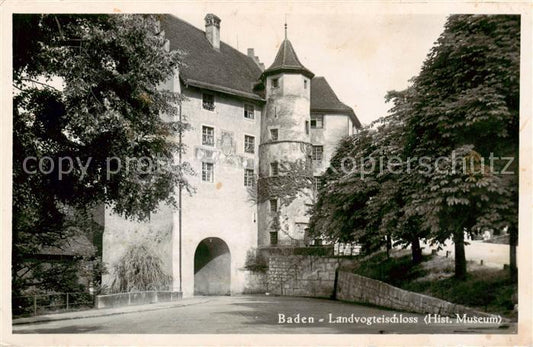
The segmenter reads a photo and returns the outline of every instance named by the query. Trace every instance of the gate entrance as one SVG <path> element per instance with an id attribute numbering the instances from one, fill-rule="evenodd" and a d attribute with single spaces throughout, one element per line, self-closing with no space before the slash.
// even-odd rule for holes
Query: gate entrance
<path id="1" fill-rule="evenodd" d="M 200 242 L 196 249 L 194 259 L 194 295 L 230 295 L 231 273 L 231 257 L 229 249 L 226 243 L 220 238 L 213 237 L 204 239 Z"/>

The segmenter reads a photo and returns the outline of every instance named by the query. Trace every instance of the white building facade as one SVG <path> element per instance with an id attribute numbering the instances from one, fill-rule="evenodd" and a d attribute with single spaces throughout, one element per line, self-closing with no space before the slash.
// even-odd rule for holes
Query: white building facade
<path id="1" fill-rule="evenodd" d="M 220 41 L 220 19 L 210 13 L 205 17 L 206 25 L 205 32 L 173 16 L 167 15 L 160 23 L 171 48 L 185 52 L 183 66 L 166 87 L 185 96 L 181 109 L 182 117 L 192 128 L 181 137 L 187 149 L 181 160 L 190 164 L 197 174 L 187 178 L 196 191 L 192 194 L 182 192 L 181 217 L 178 209 L 163 205 L 144 223 L 129 221 L 106 209 L 103 242 L 103 260 L 109 270 L 103 279 L 103 284 L 110 285 L 113 280 L 113 267 L 132 243 L 146 244 L 162 261 L 164 270 L 172 277 L 172 290 L 182 292 L 184 296 L 201 295 L 227 295 L 241 293 L 246 289 L 245 265 L 247 254 L 252 249 L 266 247 L 305 246 L 306 212 L 312 203 L 313 189 L 303 189 L 286 205 L 274 196 L 267 196 L 255 187 L 276 185 L 276 176 L 283 176 L 282 162 L 301 162 L 305 178 L 319 177 L 326 168 L 338 142 L 344 137 L 352 134 L 361 126 L 352 109 L 340 102 L 324 77 L 317 77 L 300 63 L 290 41 L 286 39 L 281 45 L 274 62 L 266 71 L 250 48 L 247 56 Z"/>

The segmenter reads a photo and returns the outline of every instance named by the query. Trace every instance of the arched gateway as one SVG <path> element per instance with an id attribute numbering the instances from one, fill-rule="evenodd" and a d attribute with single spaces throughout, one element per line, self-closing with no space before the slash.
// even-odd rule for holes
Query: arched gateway
<path id="1" fill-rule="evenodd" d="M 231 273 L 231 256 L 230 251 L 227 245 L 222 239 L 215 237 L 211 237 L 203 240 L 199 243 L 196 249 L 194 259 L 194 295 L 230 295 Z"/>

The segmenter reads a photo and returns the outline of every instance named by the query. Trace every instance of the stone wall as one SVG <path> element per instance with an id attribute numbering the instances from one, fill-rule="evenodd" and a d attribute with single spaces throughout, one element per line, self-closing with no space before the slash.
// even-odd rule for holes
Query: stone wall
<path id="1" fill-rule="evenodd" d="M 267 272 L 256 271 L 244 270 L 245 284 L 244 291 L 243 289 L 243 294 L 263 294 L 267 292 Z"/>
<path id="2" fill-rule="evenodd" d="M 436 298 L 412 292 L 395 287 L 380 281 L 343 271 L 339 271 L 336 292 L 336 298 L 340 300 L 380 306 L 398 310 L 419 313 L 428 313 L 452 316 L 456 314 L 474 314 L 478 316 L 489 316 L 489 314 L 479 312 L 463 306 L 455 304 Z"/>
<path id="3" fill-rule="evenodd" d="M 334 297 L 335 291 L 335 274 L 339 264 L 339 259 L 337 258 L 310 256 L 294 256 L 271 256 L 269 259 L 269 266 L 267 274 L 267 292 L 278 295 L 315 297 L 330 298 Z"/>
<path id="4" fill-rule="evenodd" d="M 145 291 L 143 292 L 133 292 L 104 295 L 98 295 L 96 298 L 96 303 L 95 305 L 97 309 L 103 308 L 120 307 L 132 305 L 150 304 L 152 303 L 178 301 L 182 299 L 182 292 L 160 291 Z"/>

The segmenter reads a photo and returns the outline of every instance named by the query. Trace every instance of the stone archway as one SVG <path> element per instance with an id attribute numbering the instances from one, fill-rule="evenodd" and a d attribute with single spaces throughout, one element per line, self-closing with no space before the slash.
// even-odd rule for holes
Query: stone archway
<path id="1" fill-rule="evenodd" d="M 194 295 L 230 295 L 231 279 L 231 256 L 229 248 L 225 242 L 221 239 L 216 237 L 212 237 L 202 240 L 197 246 L 194 257 Z"/>

